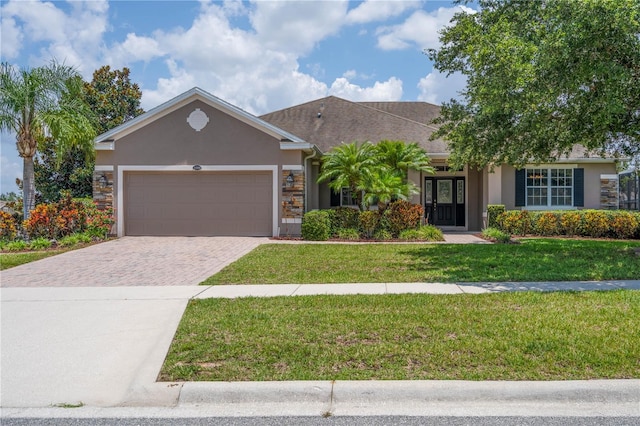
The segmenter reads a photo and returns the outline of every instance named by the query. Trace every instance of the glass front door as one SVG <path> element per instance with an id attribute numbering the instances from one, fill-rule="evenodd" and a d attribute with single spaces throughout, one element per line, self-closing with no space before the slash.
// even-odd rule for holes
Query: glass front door
<path id="1" fill-rule="evenodd" d="M 427 216 L 428 223 L 438 226 L 465 226 L 465 182 L 464 177 L 452 177 L 450 178 L 425 178 L 425 213 Z"/>

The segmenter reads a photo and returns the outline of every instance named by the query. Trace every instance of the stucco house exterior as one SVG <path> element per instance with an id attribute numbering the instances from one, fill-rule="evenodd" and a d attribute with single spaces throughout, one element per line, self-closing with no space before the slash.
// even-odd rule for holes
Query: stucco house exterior
<path id="1" fill-rule="evenodd" d="M 327 185 L 316 183 L 322 154 L 342 142 L 393 140 L 418 143 L 429 155 L 436 170 L 434 175 L 415 172 L 408 177 L 422 189 L 412 201 L 424 205 L 427 221 L 445 229 L 474 231 L 483 228 L 483 215 L 488 204 L 504 204 L 507 209 L 617 208 L 617 184 L 616 165 L 613 159 L 590 156 L 578 146 L 570 156 L 545 165 L 531 165 L 519 171 L 507 166 L 478 170 L 467 167 L 453 171 L 447 167 L 447 143 L 442 140 L 428 140 L 436 128 L 428 123 L 439 114 L 439 106 L 421 102 L 353 102 L 335 97 L 328 97 L 256 117 L 198 88 L 194 88 L 95 139 L 96 163 L 93 182 L 95 201 L 102 207 L 113 207 L 116 219 L 114 232 L 118 235 L 253 236 L 299 235 L 303 215 L 306 211 L 350 204 L 349 192 L 334 194 Z"/>

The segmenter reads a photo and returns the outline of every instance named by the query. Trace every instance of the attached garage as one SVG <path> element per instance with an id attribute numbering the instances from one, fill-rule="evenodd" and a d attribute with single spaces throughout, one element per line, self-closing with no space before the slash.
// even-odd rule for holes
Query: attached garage
<path id="1" fill-rule="evenodd" d="M 256 117 L 198 88 L 194 88 L 97 137 L 95 141 L 96 157 L 93 185 L 94 200 L 101 209 L 113 208 L 116 223 L 113 230 L 119 236 L 278 236 L 283 224 L 287 233 L 299 233 L 305 198 L 305 162 L 317 154 L 316 148 L 303 140 Z"/>
<path id="2" fill-rule="evenodd" d="M 132 236 L 271 236 L 273 219 L 273 188 L 271 172 L 128 172 L 124 173 L 124 234 Z"/>

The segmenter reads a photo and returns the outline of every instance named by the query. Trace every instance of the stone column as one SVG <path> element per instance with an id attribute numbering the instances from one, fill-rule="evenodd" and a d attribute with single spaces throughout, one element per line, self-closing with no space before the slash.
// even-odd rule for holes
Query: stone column
<path id="1" fill-rule="evenodd" d="M 600 209 L 619 209 L 619 198 L 618 175 L 614 174 L 604 174 L 600 176 Z"/>

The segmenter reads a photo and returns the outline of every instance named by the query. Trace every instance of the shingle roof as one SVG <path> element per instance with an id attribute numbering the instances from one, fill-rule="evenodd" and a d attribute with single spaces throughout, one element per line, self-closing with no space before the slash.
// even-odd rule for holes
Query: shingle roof
<path id="1" fill-rule="evenodd" d="M 401 140 L 409 143 L 414 141 L 429 153 L 448 153 L 446 141 L 438 139 L 430 142 L 430 137 L 437 128 L 429 124 L 430 120 L 439 113 L 439 107 L 422 102 L 353 102 L 332 96 L 327 97 L 260 116 L 261 119 L 299 137 L 307 142 L 315 145 L 324 152 L 341 143 L 370 141 L 376 143 L 382 140 Z"/>

